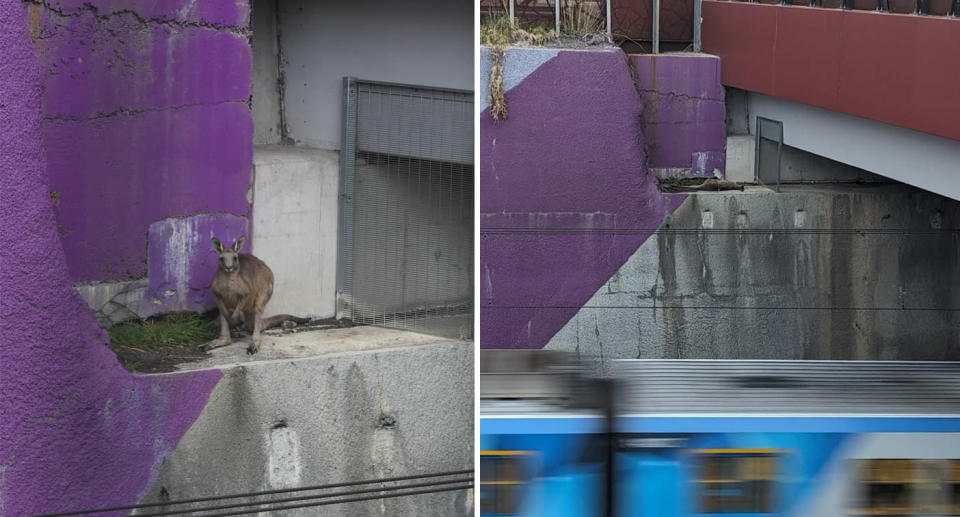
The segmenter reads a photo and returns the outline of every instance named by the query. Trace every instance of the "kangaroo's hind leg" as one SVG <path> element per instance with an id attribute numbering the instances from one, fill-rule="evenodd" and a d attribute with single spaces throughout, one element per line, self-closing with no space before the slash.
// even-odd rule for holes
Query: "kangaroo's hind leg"
<path id="1" fill-rule="evenodd" d="M 201 350 L 206 351 L 231 344 L 230 325 L 227 316 L 227 310 L 223 302 L 218 299 L 217 304 L 219 312 L 220 328 L 220 337 L 201 346 Z"/>

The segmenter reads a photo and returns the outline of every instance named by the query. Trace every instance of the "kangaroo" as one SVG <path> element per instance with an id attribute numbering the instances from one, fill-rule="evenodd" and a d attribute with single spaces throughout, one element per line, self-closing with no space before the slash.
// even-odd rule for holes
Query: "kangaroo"
<path id="1" fill-rule="evenodd" d="M 298 323 L 307 323 L 309 319 L 282 314 L 263 319 L 264 308 L 272 296 L 274 280 L 273 273 L 265 263 L 253 255 L 239 253 L 245 240 L 242 236 L 229 248 L 225 248 L 219 239 L 215 237 L 210 240 L 214 249 L 218 254 L 218 268 L 211 285 L 219 311 L 221 332 L 219 338 L 205 345 L 205 351 L 231 344 L 230 327 L 236 325 L 242 315 L 247 328 L 252 332 L 252 340 L 247 349 L 248 355 L 257 353 L 261 345 L 261 331 L 277 326 L 288 320 Z"/>

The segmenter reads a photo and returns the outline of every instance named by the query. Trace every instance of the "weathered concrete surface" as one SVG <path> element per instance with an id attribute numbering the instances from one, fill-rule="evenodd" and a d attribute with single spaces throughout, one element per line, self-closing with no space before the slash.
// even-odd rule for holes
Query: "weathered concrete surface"
<path id="1" fill-rule="evenodd" d="M 801 150 L 788 145 L 783 145 L 781 155 L 781 183 L 822 183 L 826 184 L 849 183 L 894 183 L 893 181 L 868 171 Z M 733 135 L 727 137 L 726 180 L 742 183 L 756 183 L 754 168 L 755 156 L 755 138 L 751 135 Z"/>
<path id="2" fill-rule="evenodd" d="M 377 350 L 415 346 L 449 341 L 449 339 L 406 331 L 370 326 L 359 326 L 350 328 L 337 328 L 314 331 L 292 332 L 279 329 L 270 329 L 262 335 L 262 347 L 256 355 L 248 355 L 246 349 L 250 342 L 249 336 L 234 339 L 231 345 L 210 351 L 210 357 L 202 361 L 181 364 L 177 370 L 194 370 L 225 367 L 263 361 L 297 359 L 340 353 Z"/>
<path id="3" fill-rule="evenodd" d="M 547 348 L 570 350 L 606 360 L 618 358 L 906 359 L 911 360 L 939 360 L 960 358 L 960 333 L 956 311 L 924 309 L 953 309 L 960 294 L 960 239 L 955 233 L 936 230 L 960 227 L 960 203 L 903 185 L 786 187 L 780 195 L 761 187 L 748 188 L 745 192 L 707 193 L 691 196 L 665 221 L 661 231 L 641 247 L 593 296 L 566 326 L 552 338 Z M 751 233 L 732 233 L 729 229 L 750 229 Z M 690 229 L 690 233 L 671 233 L 667 230 Z"/>
<path id="4" fill-rule="evenodd" d="M 74 286 L 103 323 L 120 321 L 130 318 L 145 318 L 159 313 L 175 311 L 190 311 L 203 312 L 215 307 L 215 300 L 209 288 L 217 267 L 217 255 L 209 242 L 214 235 L 229 244 L 241 236 L 249 236 L 248 218 L 229 214 L 202 214 L 188 217 L 164 219 L 150 224 L 147 240 L 149 278 L 139 280 L 85 284 Z"/>
<path id="5" fill-rule="evenodd" d="M 106 345 L 106 337 L 90 310 L 72 288 L 65 254 L 58 235 L 42 136 L 42 89 L 44 73 L 29 29 L 37 27 L 33 8 L 18 1 L 0 3 L 0 127 L 0 284 L 0 431 L 0 516 L 17 516 L 133 503 L 141 495 L 162 458 L 171 451 L 198 414 L 221 374 L 217 371 L 183 373 L 164 377 L 137 377 L 124 371 Z"/>
<path id="6" fill-rule="evenodd" d="M 253 69 L 252 82 L 252 112 L 254 123 L 254 145 L 279 144 L 282 138 L 279 70 L 279 44 L 277 36 L 276 17 L 276 0 L 251 0 Z"/>
<path id="7" fill-rule="evenodd" d="M 622 265 L 684 197 L 661 196 L 654 176 L 646 169 L 638 94 L 625 56 L 620 50 L 562 51 L 533 69 L 520 57 L 524 49 L 510 49 L 504 66 L 523 65 L 523 79 L 506 93 L 509 112 L 506 120 L 495 124 L 486 109 L 480 116 L 480 278 L 481 346 L 492 348 L 541 348 Z M 542 61 L 543 52 L 531 50 L 534 63 Z"/>
<path id="8" fill-rule="evenodd" d="M 724 92 L 720 82 L 720 59 L 716 56 L 691 53 L 629 55 L 642 106 L 642 126 L 647 164 L 658 177 L 685 176 L 723 176 L 725 167 L 725 111 Z"/>
<path id="9" fill-rule="evenodd" d="M 76 282 L 131 280 L 147 275 L 146 238 L 150 225 L 160 219 L 207 213 L 226 213 L 243 216 L 249 212 L 246 197 L 251 178 L 252 118 L 248 101 L 250 92 L 251 54 L 247 39 L 249 4 L 227 0 L 204 2 L 170 1 L 131 6 L 105 0 L 81 1 L 28 2 L 31 31 L 43 68 L 44 106 L 43 134 L 46 143 L 51 190 L 72 279 Z"/>
<path id="10" fill-rule="evenodd" d="M 442 342 L 376 351 L 332 354 L 306 359 L 262 361 L 223 368 L 223 379 L 217 386 L 203 412 L 159 470 L 159 474 L 141 501 L 158 502 L 162 490 L 173 500 L 185 498 L 466 469 L 473 467 L 473 345 L 468 342 Z M 283 515 L 306 516 L 467 516 L 474 499 L 466 490 L 288 511 Z"/>
<path id="11" fill-rule="evenodd" d="M 267 315 L 282 313 L 321 318 L 333 317 L 335 312 L 338 227 L 339 158 L 337 152 L 284 146 L 257 146 L 254 152 L 255 180 L 253 211 L 253 224 L 257 231 L 252 252 L 267 263 L 274 273 L 274 293 L 267 307 Z"/>

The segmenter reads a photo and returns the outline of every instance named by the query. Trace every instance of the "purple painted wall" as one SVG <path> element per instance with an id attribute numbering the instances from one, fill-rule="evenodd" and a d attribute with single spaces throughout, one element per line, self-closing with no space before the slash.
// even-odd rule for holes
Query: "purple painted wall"
<path id="1" fill-rule="evenodd" d="M 40 58 L 45 92 L 43 106 L 43 134 L 48 150 L 48 174 L 56 197 L 58 222 L 71 279 L 75 282 L 122 280 L 143 277 L 148 273 L 147 240 L 150 224 L 165 218 L 217 213 L 245 216 L 250 212 L 246 195 L 252 179 L 252 116 L 248 105 L 252 62 L 248 39 L 249 3 L 232 0 L 170 0 L 132 3 L 113 0 L 53 0 L 28 4 L 31 30 Z M 178 257 L 199 264 L 199 257 Z"/>
<path id="2" fill-rule="evenodd" d="M 720 81 L 720 58 L 702 54 L 662 54 L 658 55 L 631 55 L 630 59 L 641 96 L 644 146 L 648 156 L 648 166 L 654 169 L 690 169 L 691 176 L 713 176 L 716 169 L 722 175 L 725 171 L 725 145 L 726 141 L 724 93 Z"/>
<path id="3" fill-rule="evenodd" d="M 164 456 L 169 453 L 200 412 L 221 374 L 216 371 L 141 377 L 128 374 L 119 366 L 90 310 L 72 288 L 65 254 L 58 235 L 42 135 L 42 87 L 47 69 L 41 63 L 27 28 L 37 29 L 37 17 L 25 3 L 10 1 L 0 3 L 0 48 L 4 48 L 4 59 L 0 61 L 0 226 L 0 358 L 0 514 L 4 517 L 135 502 Z"/>
<path id="4" fill-rule="evenodd" d="M 481 300 L 481 346 L 487 348 L 541 348 L 611 276 L 683 200 L 683 196 L 661 196 L 655 178 L 644 166 L 644 137 L 640 123 L 641 104 L 626 59 L 620 51 L 563 51 L 537 68 L 506 94 L 509 113 L 508 120 L 496 124 L 485 110 L 480 121 Z M 505 66 L 524 61 L 522 55 L 508 54 Z"/>

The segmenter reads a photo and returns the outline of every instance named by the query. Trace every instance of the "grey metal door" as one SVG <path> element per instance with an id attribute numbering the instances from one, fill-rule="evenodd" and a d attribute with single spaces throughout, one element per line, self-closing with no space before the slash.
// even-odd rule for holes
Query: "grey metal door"
<path id="1" fill-rule="evenodd" d="M 407 329 L 454 338 L 472 338 L 473 260 L 473 92 L 344 78 L 343 138 L 341 154 L 340 235 L 338 250 L 338 316 L 359 323 Z"/>
<path id="2" fill-rule="evenodd" d="M 783 126 L 782 122 L 757 116 L 756 121 L 755 175 L 758 183 L 771 187 L 778 191 L 780 190 L 781 176 L 781 158 L 783 142 Z"/>

